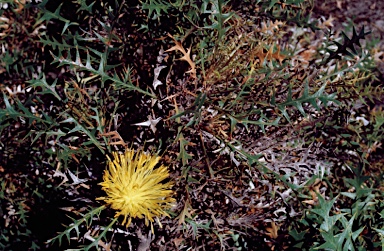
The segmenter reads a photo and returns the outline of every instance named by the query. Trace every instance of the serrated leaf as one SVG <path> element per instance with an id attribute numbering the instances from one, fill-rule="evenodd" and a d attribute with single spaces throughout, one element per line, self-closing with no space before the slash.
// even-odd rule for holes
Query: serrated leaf
<path id="1" fill-rule="evenodd" d="M 338 102 L 335 98 L 335 94 L 331 94 L 329 95 L 324 93 L 325 88 L 326 86 L 325 84 L 315 93 L 311 95 L 309 93 L 308 88 L 308 83 L 305 83 L 304 90 L 303 94 L 299 98 L 294 100 L 292 97 L 292 91 L 290 87 L 288 90 L 288 94 L 285 102 L 276 105 L 275 99 L 273 93 L 271 105 L 275 104 L 280 111 L 287 120 L 290 121 L 289 116 L 287 112 L 287 107 L 292 106 L 299 110 L 302 115 L 306 117 L 306 114 L 303 108 L 303 104 L 307 103 L 312 105 L 313 106 L 318 110 L 320 110 L 319 106 L 317 105 L 317 101 L 320 100 L 326 107 L 328 102 L 332 101 L 336 103 Z"/>
<path id="2" fill-rule="evenodd" d="M 78 239 L 80 234 L 79 227 L 80 225 L 84 223 L 86 224 L 88 228 L 90 227 L 92 220 L 94 216 L 99 216 L 101 212 L 101 211 L 105 209 L 105 206 L 99 206 L 101 207 L 91 209 L 90 211 L 85 214 L 81 214 L 82 218 L 78 220 L 75 219 L 69 216 L 68 217 L 74 222 L 70 225 L 68 227 L 67 225 L 65 230 L 57 235 L 57 236 L 47 241 L 48 244 L 53 243 L 58 240 L 59 242 L 60 247 L 62 243 L 62 239 L 65 235 L 66 239 L 67 237 L 68 243 L 70 243 L 71 237 L 71 233 L 74 229 L 75 231 L 76 236 Z"/>
<path id="3" fill-rule="evenodd" d="M 166 15 L 168 12 L 168 10 L 170 7 L 171 6 L 161 0 L 147 0 L 143 3 L 142 4 L 142 9 L 144 10 L 148 10 L 148 18 L 154 19 L 161 16 L 163 11 Z"/>
<path id="4" fill-rule="evenodd" d="M 318 207 L 317 205 L 316 208 L 309 210 L 312 212 L 317 214 L 323 218 L 324 219 L 329 217 L 330 215 L 331 210 L 335 201 L 336 201 L 337 197 L 337 196 L 331 200 L 329 201 L 325 201 L 325 200 L 321 195 L 317 193 L 317 197 L 319 201 Z"/>
<path id="5" fill-rule="evenodd" d="M 384 229 L 372 228 L 383 237 L 384 237 Z"/>
<path id="6" fill-rule="evenodd" d="M 290 235 L 297 241 L 299 241 L 303 240 L 306 233 L 306 231 L 303 231 L 299 233 L 296 229 L 294 229 L 290 231 L 289 234 Z"/>
<path id="7" fill-rule="evenodd" d="M 33 114 L 17 99 L 16 100 L 16 104 L 18 109 L 22 111 L 22 112 L 17 111 L 9 102 L 8 98 L 3 92 L 3 100 L 5 104 L 6 108 L 4 109 L 0 109 L 0 121 L 4 121 L 10 118 L 11 119 L 16 120 L 20 117 L 28 119 L 29 125 L 30 125 L 35 121 L 42 123 L 49 124 L 50 121 L 45 120 L 40 117 Z"/>
<path id="8" fill-rule="evenodd" d="M 178 138 L 180 146 L 179 149 L 179 153 L 177 159 L 181 159 L 182 161 L 183 166 L 187 165 L 189 160 L 192 159 L 192 155 L 191 155 L 186 152 L 186 146 L 190 145 L 191 143 L 184 138 L 182 133 L 181 132 Z"/>
<path id="9" fill-rule="evenodd" d="M 365 228 L 365 226 L 362 227 L 354 232 L 352 234 L 352 240 L 354 241 L 358 238 Z"/>
<path id="10" fill-rule="evenodd" d="M 337 249 L 337 241 L 333 234 L 333 232 L 322 232 L 321 234 L 325 241 L 323 244 L 314 248 L 316 250 L 323 250 L 336 251 Z"/>
<path id="11" fill-rule="evenodd" d="M 118 78 L 114 78 L 115 75 L 111 77 L 105 71 L 105 69 L 111 67 L 107 65 L 105 67 L 104 65 L 106 61 L 105 54 L 98 51 L 90 48 L 86 51 L 87 57 L 85 65 L 83 63 L 80 57 L 79 49 L 80 48 L 76 47 L 76 58 L 73 62 L 70 50 L 67 51 L 67 55 L 65 58 L 60 50 L 58 57 L 52 52 L 50 52 L 53 58 L 53 63 L 59 63 L 59 66 L 67 65 L 74 69 L 82 71 L 88 71 L 100 77 L 103 83 L 108 80 L 118 85 L 124 85 L 128 90 L 132 91 L 136 91 L 149 96 L 153 98 L 157 98 L 154 95 L 134 85 L 130 82 L 125 82 Z M 99 65 L 97 70 L 91 66 L 91 62 L 92 58 L 89 52 L 90 50 L 98 56 Z"/>
<path id="12" fill-rule="evenodd" d="M 89 131 L 87 128 L 80 124 L 77 120 L 72 117 L 71 117 L 59 123 L 74 123 L 75 127 L 71 129 L 68 133 L 68 134 L 71 133 L 78 132 L 86 134 L 89 138 L 90 139 L 89 143 L 91 143 L 97 147 L 103 154 L 105 153 L 104 149 L 96 138 L 94 134 L 94 132 Z M 87 142 L 83 144 L 86 145 L 87 143 Z"/>
<path id="13" fill-rule="evenodd" d="M 341 192 L 341 194 L 352 199 L 355 199 L 356 197 L 356 193 L 345 192 Z"/>
<path id="14" fill-rule="evenodd" d="M 42 89 L 43 90 L 37 93 L 42 94 L 50 94 L 60 101 L 62 101 L 61 97 L 59 95 L 56 91 L 55 86 L 56 88 L 57 79 L 55 79 L 51 86 L 46 82 L 46 78 L 44 73 L 40 79 L 34 79 L 27 82 L 30 83 L 32 88 L 41 87 Z"/>

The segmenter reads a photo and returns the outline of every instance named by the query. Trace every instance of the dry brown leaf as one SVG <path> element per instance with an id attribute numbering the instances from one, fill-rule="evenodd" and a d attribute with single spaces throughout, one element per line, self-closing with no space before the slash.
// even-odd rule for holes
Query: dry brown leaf
<path id="1" fill-rule="evenodd" d="M 272 53 L 273 49 L 273 47 L 272 45 L 270 49 L 267 54 L 271 55 L 267 58 L 270 60 L 272 58 L 278 60 L 281 65 L 282 61 L 286 58 L 284 56 L 280 54 L 280 46 L 277 45 L 277 51 L 274 53 Z"/>
<path id="2" fill-rule="evenodd" d="M 316 179 L 313 185 L 310 186 L 310 190 L 309 192 L 311 195 L 312 199 L 308 200 L 304 200 L 303 203 L 309 204 L 312 205 L 316 205 L 318 202 L 318 194 L 321 194 L 320 189 L 322 185 L 324 185 L 322 181 L 320 179 Z"/>
<path id="3" fill-rule="evenodd" d="M 188 200 L 186 200 L 184 206 L 184 208 L 178 217 L 177 215 L 178 220 L 179 218 L 178 224 L 181 225 L 185 223 L 185 217 L 187 216 L 188 218 L 192 218 L 192 215 L 193 211 L 191 206 Z"/>
<path id="4" fill-rule="evenodd" d="M 309 63 L 313 58 L 314 60 L 315 53 L 316 55 L 316 50 L 315 50 L 311 48 L 309 49 L 308 49 L 300 53 L 301 58 L 306 62 L 304 63 Z"/>
<path id="5" fill-rule="evenodd" d="M 90 188 L 90 186 L 82 183 L 83 184 L 79 184 L 80 186 L 84 188 L 89 190 Z"/>
<path id="6" fill-rule="evenodd" d="M 312 200 L 305 200 L 302 202 L 310 205 L 314 205 L 318 203 L 317 202 L 311 199 Z"/>
<path id="7" fill-rule="evenodd" d="M 109 141 L 108 144 L 111 145 L 118 145 L 127 146 L 127 145 L 121 137 L 119 133 L 116 131 L 112 131 L 110 132 L 99 134 L 101 136 L 109 137 Z"/>
<path id="8" fill-rule="evenodd" d="M 266 229 L 268 233 L 266 233 L 266 235 L 273 239 L 275 239 L 279 236 L 278 235 L 279 226 L 277 225 L 273 222 L 271 222 L 271 227 L 266 228 Z"/>
<path id="9" fill-rule="evenodd" d="M 264 53 L 262 48 L 258 47 L 254 52 L 254 56 L 259 58 L 260 64 L 263 62 L 264 62 L 265 57 L 265 53 Z"/>
<path id="10" fill-rule="evenodd" d="M 24 0 L 14 0 L 14 1 L 18 6 L 18 8 L 13 11 L 16 11 L 17 13 L 21 13 L 21 12 L 24 8 L 25 4 L 26 6 L 26 1 Z"/>
<path id="11" fill-rule="evenodd" d="M 343 9 L 342 6 L 343 1 L 341 0 L 336 0 L 336 4 L 338 9 L 342 10 Z"/>
<path id="12" fill-rule="evenodd" d="M 182 57 L 177 60 L 182 60 L 187 61 L 191 68 L 191 70 L 187 71 L 188 74 L 189 72 L 194 79 L 196 79 L 197 78 L 196 73 L 196 68 L 195 64 L 192 60 L 190 56 L 191 48 L 187 49 L 187 51 L 183 48 L 182 44 L 178 41 L 171 35 L 168 32 L 168 36 L 172 38 L 174 40 L 175 44 L 176 45 L 167 50 L 164 52 L 179 51 L 183 54 L 183 57 Z"/>
<path id="13" fill-rule="evenodd" d="M 321 28 L 330 28 L 334 27 L 333 22 L 333 21 L 336 19 L 331 16 L 333 15 L 330 15 L 328 19 L 324 21 L 321 25 Z"/>
<path id="14" fill-rule="evenodd" d="M 260 65 L 261 64 L 264 62 L 265 58 L 268 60 L 274 59 L 279 61 L 280 65 L 285 58 L 285 56 L 281 55 L 280 52 L 280 46 L 277 45 L 277 51 L 275 52 L 273 52 L 273 46 L 272 45 L 267 53 L 264 53 L 263 48 L 260 47 L 256 48 L 256 49 L 253 54 L 254 57 L 258 57 L 260 61 Z"/>
<path id="15" fill-rule="evenodd" d="M 274 31 L 278 31 L 280 26 L 284 25 L 284 23 L 280 21 L 274 21 L 276 22 L 270 21 L 272 22 L 262 22 L 261 24 L 262 28 L 257 31 L 264 33 L 269 32 L 273 33 Z"/>
<path id="16" fill-rule="evenodd" d="M 184 240 L 184 238 L 180 237 L 178 238 L 173 239 L 173 242 L 175 245 L 177 249 Z"/>
<path id="17" fill-rule="evenodd" d="M 64 184 L 68 181 L 69 181 L 69 180 L 65 174 L 60 171 L 59 170 L 59 164 L 58 167 L 55 172 L 54 171 L 53 177 L 61 177 L 63 178 L 62 182 L 57 186 L 59 187 Z"/>
<path id="18" fill-rule="evenodd" d="M 97 233 L 98 229 L 95 230 L 91 232 L 91 230 L 89 230 L 86 234 L 85 232 L 84 238 L 89 240 L 93 242 L 97 239 L 94 238 L 94 236 L 97 236 Z M 110 251 L 111 249 L 111 243 L 106 244 L 106 243 L 101 240 L 99 240 L 97 244 L 102 247 L 107 251 Z"/>

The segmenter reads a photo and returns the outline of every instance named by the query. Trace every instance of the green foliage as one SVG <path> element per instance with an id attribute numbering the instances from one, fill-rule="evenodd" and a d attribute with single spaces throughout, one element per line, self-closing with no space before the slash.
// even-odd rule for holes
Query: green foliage
<path id="1" fill-rule="evenodd" d="M 37 204 L 47 199 L 44 195 L 44 190 L 49 187 L 57 193 L 58 189 L 52 187 L 49 181 L 41 180 L 39 183 L 30 179 L 25 175 L 21 177 L 17 177 L 11 174 L 8 174 L 0 177 L 0 202 L 0 213 L 2 217 L 2 227 L 0 230 L 0 248 L 3 250 L 17 250 L 17 246 L 19 248 L 31 250 L 41 250 L 42 244 L 31 237 L 34 235 L 30 224 L 30 220 L 33 215 L 31 209 Z M 29 193 L 28 197 L 24 196 Z"/>
<path id="2" fill-rule="evenodd" d="M 309 27 L 314 31 L 319 29 L 317 26 L 317 21 L 310 21 L 310 12 L 314 5 L 314 1 L 300 0 L 287 1 L 271 0 L 266 1 L 257 1 L 258 3 L 261 2 L 260 14 L 265 15 L 269 18 L 273 20 L 277 20 L 284 21 L 295 24 L 301 27 Z"/>
<path id="3" fill-rule="evenodd" d="M 168 9 L 172 6 L 171 4 L 161 0 L 147 0 L 144 2 L 142 2 L 142 9 L 148 11 L 148 18 L 155 19 L 156 19 L 162 16 L 162 12 L 164 14 L 168 14 Z"/>
<path id="4" fill-rule="evenodd" d="M 61 247 L 62 240 L 65 236 L 69 244 L 72 236 L 72 232 L 74 231 L 78 239 L 80 236 L 80 227 L 85 224 L 86 229 L 90 231 L 92 225 L 92 221 L 100 217 L 101 212 L 106 208 L 103 206 L 99 206 L 101 207 L 91 209 L 85 214 L 80 214 L 81 218 L 77 220 L 70 218 L 74 221 L 72 224 L 66 227 L 65 231 L 62 232 L 55 237 L 47 241 L 49 243 L 53 243 L 56 241 L 58 241 Z M 103 231 L 99 235 L 94 238 L 88 233 L 91 238 L 92 243 L 81 248 L 75 250 L 82 250 L 86 251 L 91 250 L 92 247 L 98 247 L 100 241 L 105 239 L 108 232 L 116 222 L 118 218 L 114 218 L 108 226 L 104 227 Z"/>
<path id="5" fill-rule="evenodd" d="M 64 22 L 64 26 L 62 30 L 61 35 L 63 35 L 70 26 L 78 26 L 79 24 L 75 22 L 71 22 L 71 21 L 65 18 L 61 15 L 61 9 L 63 4 L 60 4 L 54 12 L 52 12 L 44 7 L 47 4 L 48 0 L 46 0 L 39 4 L 40 9 L 41 7 L 41 12 L 43 15 L 38 19 L 36 23 L 37 25 L 41 23 L 48 22 L 52 20 L 58 20 L 62 22 Z"/>
<path id="6" fill-rule="evenodd" d="M 31 126 L 33 122 L 45 123 L 48 124 L 52 123 L 52 120 L 47 120 L 43 119 L 40 117 L 36 116 L 29 111 L 19 100 L 16 100 L 16 109 L 12 106 L 11 105 L 6 95 L 3 92 L 3 98 L 5 105 L 5 109 L 0 111 L 0 120 L 4 122 L 9 119 L 17 120 L 20 117 L 24 118 L 28 120 L 28 125 Z"/>
<path id="7" fill-rule="evenodd" d="M 290 86 L 288 90 L 288 95 L 286 101 L 280 104 L 276 104 L 275 95 L 272 96 L 271 104 L 277 106 L 287 120 L 290 121 L 289 116 L 287 112 L 287 106 L 293 106 L 298 109 L 303 116 L 307 116 L 303 108 L 303 103 L 309 103 L 319 111 L 320 109 L 317 103 L 319 99 L 324 105 L 326 107 L 328 103 L 332 101 L 338 104 L 341 104 L 335 99 L 336 93 L 328 95 L 323 93 L 326 86 L 324 85 L 315 93 L 312 95 L 309 94 L 309 90 L 308 83 L 305 83 L 303 94 L 298 98 L 294 100 L 292 98 L 292 87 Z"/>
<path id="8" fill-rule="evenodd" d="M 344 178 L 347 185 L 346 189 L 354 192 L 342 192 L 331 200 L 327 201 L 319 194 L 317 194 L 318 202 L 315 208 L 307 210 L 305 217 L 300 223 L 309 226 L 317 231 L 316 235 L 310 237 L 305 231 L 299 233 L 296 229 L 292 230 L 289 234 L 295 239 L 297 247 L 303 247 L 304 239 L 311 238 L 320 244 L 310 250 L 371 250 L 373 246 L 378 247 L 382 241 L 375 232 L 380 233 L 375 229 L 381 229 L 384 225 L 383 220 L 379 218 L 377 208 L 382 208 L 382 203 L 383 193 L 376 189 L 371 188 L 366 185 L 370 183 L 368 176 L 361 176 L 361 170 L 353 169 L 354 173 L 354 178 Z M 348 201 L 345 197 L 351 199 L 350 207 L 346 207 L 345 203 L 338 205 L 337 200 Z"/>
<path id="9" fill-rule="evenodd" d="M 141 8 L 148 12 L 148 18 L 161 21 L 166 18 L 171 13 L 184 13 L 182 19 L 186 19 L 191 24 L 199 29 L 203 30 L 214 31 L 209 36 L 204 38 L 213 41 L 221 41 L 225 34 L 230 28 L 227 24 L 230 19 L 234 16 L 235 12 L 224 12 L 224 7 L 229 4 L 230 1 L 216 0 L 208 0 L 198 1 L 194 0 L 186 1 L 179 0 L 172 2 L 173 1 L 151 0 L 142 1 Z M 180 29 L 185 29 L 185 27 L 180 27 Z M 177 20 L 181 22 L 185 20 Z"/>

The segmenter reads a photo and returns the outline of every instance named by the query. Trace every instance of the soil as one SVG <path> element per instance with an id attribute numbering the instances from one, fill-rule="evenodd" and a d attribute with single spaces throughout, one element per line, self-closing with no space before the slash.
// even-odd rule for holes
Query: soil
<path id="1" fill-rule="evenodd" d="M 313 16 L 319 18 L 324 17 L 327 19 L 333 19 L 334 30 L 344 30 L 343 24 L 349 21 L 353 21 L 356 26 L 357 32 L 364 26 L 366 31 L 367 30 L 372 32 L 371 36 L 382 39 L 384 36 L 384 1 L 378 0 L 357 1 L 355 0 L 328 0 L 326 1 L 315 1 L 315 6 L 313 10 Z M 380 40 L 380 45 L 383 46 L 384 42 Z"/>
<path id="2" fill-rule="evenodd" d="M 315 0 L 312 16 L 314 18 L 319 18 L 325 20 L 329 20 L 332 22 L 334 31 L 345 31 L 345 26 L 352 21 L 358 33 L 364 26 L 364 30 L 372 32 L 366 37 L 366 41 L 362 42 L 377 40 L 377 55 L 381 58 L 377 62 L 377 70 L 379 75 L 378 77 L 381 82 L 384 80 L 384 61 L 383 57 L 384 51 L 384 1 L 380 0 L 368 0 L 364 1 L 354 0 L 329 0 L 323 1 Z"/>

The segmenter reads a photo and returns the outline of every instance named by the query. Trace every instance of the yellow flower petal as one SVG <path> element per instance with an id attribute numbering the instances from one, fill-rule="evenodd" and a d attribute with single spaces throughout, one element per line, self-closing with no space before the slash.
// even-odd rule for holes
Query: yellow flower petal
<path id="1" fill-rule="evenodd" d="M 156 217 L 164 216 L 170 216 L 164 211 L 170 209 L 175 200 L 171 197 L 173 193 L 172 189 L 173 182 L 161 183 L 170 176 L 167 169 L 163 164 L 159 168 L 155 168 L 161 157 L 147 154 L 141 151 L 135 154 L 134 150 L 129 149 L 123 155 L 113 151 L 113 161 L 108 156 L 108 168 L 104 171 L 103 180 L 100 184 L 108 196 L 98 198 L 98 200 L 103 200 L 113 209 L 117 211 L 114 217 L 124 216 L 123 224 L 127 226 L 131 223 L 132 218 L 137 218 L 144 219 L 147 226 L 151 221 L 151 228 L 153 228 L 152 223 Z"/>

